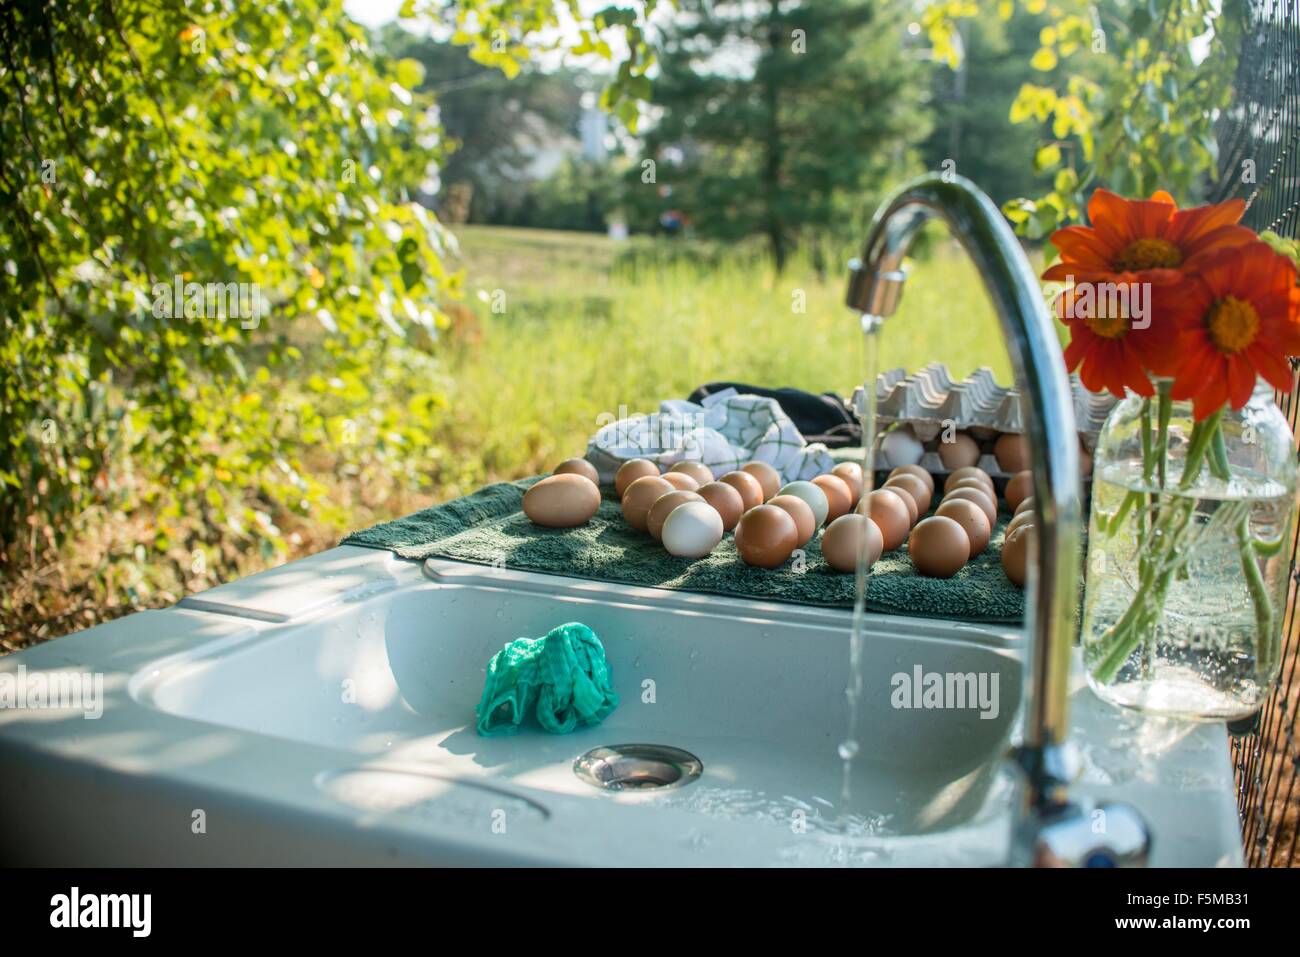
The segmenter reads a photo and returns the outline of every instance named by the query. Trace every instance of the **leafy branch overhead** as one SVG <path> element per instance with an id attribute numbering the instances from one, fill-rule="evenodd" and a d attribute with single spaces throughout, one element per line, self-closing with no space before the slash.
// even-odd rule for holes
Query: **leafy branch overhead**
<path id="1" fill-rule="evenodd" d="M 500 69 L 507 77 L 514 78 L 526 63 L 544 53 L 565 52 L 578 56 L 593 56 L 615 65 L 614 75 L 602 93 L 601 106 L 616 116 L 632 132 L 636 132 L 641 104 L 651 97 L 651 82 L 648 75 L 656 62 L 647 34 L 647 23 L 658 6 L 658 0 L 640 0 L 627 6 L 611 5 L 586 14 L 577 0 L 405 0 L 399 15 L 409 19 L 430 18 L 455 23 L 451 42 L 468 47 L 474 61 Z"/>
<path id="2" fill-rule="evenodd" d="M 302 356 L 287 331 L 291 318 L 313 316 L 335 345 L 339 366 L 327 390 L 361 400 L 389 342 L 439 324 L 438 297 L 456 286 L 441 264 L 448 239 L 430 213 L 409 201 L 407 187 L 425 180 L 439 154 L 439 131 L 410 88 L 420 79 L 407 63 L 384 62 L 336 0 L 256 6 L 227 0 L 157 5 L 136 0 L 4 4 L 0 19 L 0 193 L 0 232 L 9 237 L 0 274 L 0 411 L 7 426 L 0 447 L 0 538 L 11 541 L 31 513 L 56 535 L 65 534 L 70 518 L 97 504 L 129 510 L 139 505 L 138 487 L 113 465 L 128 454 L 135 470 L 158 476 L 159 544 L 166 543 L 170 523 L 198 507 L 214 529 L 270 532 L 269 506 L 310 510 L 319 493 L 301 465 L 301 453 L 324 438 L 328 424 L 310 386 L 267 409 L 245 364 L 251 352 L 266 367 L 293 366 Z M 243 314 L 211 301 L 211 287 L 245 291 Z M 248 291 L 257 291 L 256 313 L 248 315 Z"/>
<path id="3" fill-rule="evenodd" d="M 1103 0 L 1000 0 L 997 7 L 1004 20 L 1018 11 L 1042 17 L 1039 46 L 1029 62 L 1042 81 L 1024 83 L 1011 108 L 1011 121 L 1037 126 L 1042 134 L 1033 159 L 1036 168 L 1052 177 L 1052 189 L 1042 195 L 1011 200 L 1003 209 L 1022 235 L 1042 239 L 1058 227 L 1081 218 L 1087 195 L 1099 182 L 1124 195 L 1147 195 L 1163 187 L 1185 202 L 1195 199 L 1200 185 L 1217 174 L 1218 155 L 1213 127 L 1217 114 L 1230 103 L 1240 32 L 1233 4 L 1208 3 L 1203 0 Z M 961 21 L 977 15 L 976 3 L 940 0 L 929 4 L 922 17 L 937 56 L 954 66 L 960 61 Z"/>

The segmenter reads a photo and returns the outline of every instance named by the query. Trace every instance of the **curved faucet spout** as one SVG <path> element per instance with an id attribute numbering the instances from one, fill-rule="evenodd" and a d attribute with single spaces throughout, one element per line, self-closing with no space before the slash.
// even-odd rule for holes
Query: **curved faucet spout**
<path id="1" fill-rule="evenodd" d="M 1060 820 L 1074 766 L 1066 740 L 1070 661 L 1074 630 L 1081 523 L 1079 451 L 1070 385 L 1057 335 L 1034 273 L 1016 237 L 993 202 L 967 179 L 946 174 L 927 174 L 905 184 L 884 202 L 874 217 L 861 259 L 852 261 L 847 300 L 868 329 L 896 311 L 905 280 L 902 261 L 920 228 L 932 218 L 944 221 L 974 261 L 997 311 L 1016 377 L 1033 473 L 1034 503 L 1038 533 L 1037 565 L 1027 580 L 1026 616 L 1031 622 L 1023 744 L 1016 757 L 1024 773 L 1023 830 L 1035 832 L 1026 842 L 1036 845 L 1048 821 Z M 1022 847 L 1020 857 L 1042 861 L 1045 849 Z"/>

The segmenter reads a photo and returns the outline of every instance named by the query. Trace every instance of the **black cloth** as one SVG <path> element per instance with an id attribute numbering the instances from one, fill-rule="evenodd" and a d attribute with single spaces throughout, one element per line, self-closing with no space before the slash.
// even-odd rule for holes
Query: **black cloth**
<path id="1" fill-rule="evenodd" d="M 687 400 L 699 404 L 706 397 L 728 388 L 734 388 L 739 393 L 774 398 L 809 443 L 823 442 L 829 449 L 861 445 L 862 436 L 861 423 L 852 408 L 839 396 L 833 393 L 815 394 L 788 387 L 770 389 L 740 382 L 712 382 L 696 387 Z"/>

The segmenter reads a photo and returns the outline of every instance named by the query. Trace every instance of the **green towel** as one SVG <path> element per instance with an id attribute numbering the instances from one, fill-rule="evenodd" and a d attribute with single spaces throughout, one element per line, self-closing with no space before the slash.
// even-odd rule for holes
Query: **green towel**
<path id="1" fill-rule="evenodd" d="M 541 638 L 519 638 L 509 643 L 490 660 L 482 698 L 476 710 L 478 734 L 486 736 L 517 733 L 526 715 L 532 711 L 543 729 L 554 734 L 567 734 L 580 724 L 597 724 L 610 714 L 620 703 L 610 684 L 610 674 L 601 642 L 591 629 L 575 621 L 557 627 Z"/>
<path id="2" fill-rule="evenodd" d="M 524 491 L 539 479 L 489 485 L 471 495 L 347 536 L 343 544 L 389 549 L 407 559 L 439 558 L 582 578 L 830 607 L 853 607 L 855 575 L 834 572 L 822 558 L 818 538 L 807 544 L 803 563 L 788 562 L 774 571 L 745 566 L 738 556 L 730 532 L 709 556 L 695 561 L 671 556 L 659 542 L 627 525 L 611 489 L 606 489 L 598 512 L 587 525 L 567 530 L 536 527 L 520 511 Z M 990 623 L 1020 623 L 1024 614 L 1024 593 L 1007 580 L 1000 564 L 1003 530 L 1010 515 L 1002 514 L 987 549 L 950 579 L 927 578 L 916 572 L 905 547 L 883 556 L 873 568 L 867 596 L 868 611 Z"/>

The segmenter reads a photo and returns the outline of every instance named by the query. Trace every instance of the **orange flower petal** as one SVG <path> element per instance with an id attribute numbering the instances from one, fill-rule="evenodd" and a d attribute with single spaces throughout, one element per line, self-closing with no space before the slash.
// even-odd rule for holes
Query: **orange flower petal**
<path id="1" fill-rule="evenodd" d="M 1223 227 L 1238 223 L 1245 210 L 1245 203 L 1240 199 L 1232 199 L 1222 203 L 1180 210 L 1172 214 L 1165 238 L 1180 245 L 1189 244 Z"/>
<path id="2" fill-rule="evenodd" d="M 1246 354 L 1260 376 L 1280 391 L 1289 392 L 1293 385 L 1293 378 L 1290 366 L 1286 359 L 1268 346 L 1257 341 L 1247 348 Z"/>
<path id="3" fill-rule="evenodd" d="M 1071 226 L 1057 230 L 1050 238 L 1050 242 L 1061 253 L 1063 262 L 1078 263 L 1096 269 L 1105 270 L 1110 268 L 1110 262 L 1113 257 L 1114 251 L 1107 247 L 1093 229 L 1081 226 Z"/>
<path id="4" fill-rule="evenodd" d="M 1254 368 L 1244 356 L 1239 354 L 1228 358 L 1227 363 L 1227 370 L 1228 386 L 1231 403 L 1234 409 L 1240 409 L 1245 405 L 1254 389 L 1257 377 Z"/>

